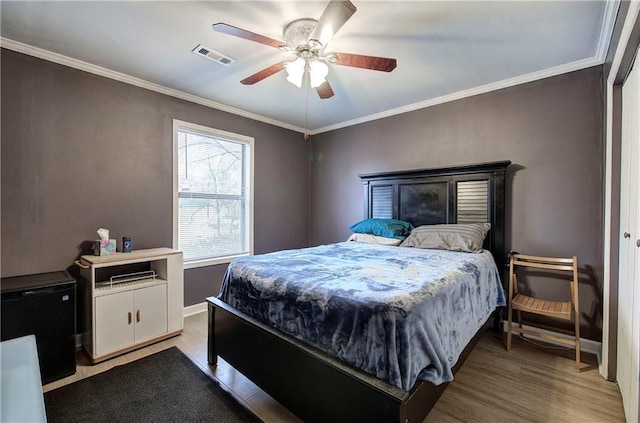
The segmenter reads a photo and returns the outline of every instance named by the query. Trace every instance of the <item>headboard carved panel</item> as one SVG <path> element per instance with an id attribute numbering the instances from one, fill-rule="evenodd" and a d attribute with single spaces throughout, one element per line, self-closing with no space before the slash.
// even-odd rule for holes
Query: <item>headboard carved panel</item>
<path id="1" fill-rule="evenodd" d="M 447 223 L 448 219 L 450 198 L 449 194 L 450 190 L 448 181 L 425 181 L 421 182 L 398 182 L 398 198 L 399 206 L 397 218 L 403 220 L 410 222 L 421 222 L 421 224 L 436 224 Z"/>
<path id="2" fill-rule="evenodd" d="M 506 262 L 505 239 L 505 172 L 511 161 L 496 162 L 449 167 L 366 174 L 359 175 L 362 180 L 364 188 L 364 217 L 394 218 L 410 222 L 415 226 L 446 223 L 491 223 L 491 229 L 485 241 L 485 247 L 492 252 L 499 268 Z"/>

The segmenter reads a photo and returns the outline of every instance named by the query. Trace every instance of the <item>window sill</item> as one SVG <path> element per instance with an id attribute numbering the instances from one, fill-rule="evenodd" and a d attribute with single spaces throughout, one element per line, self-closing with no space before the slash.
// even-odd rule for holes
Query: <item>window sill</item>
<path id="1" fill-rule="evenodd" d="M 183 263 L 183 269 L 190 269 L 223 264 L 227 264 L 239 257 L 247 256 L 252 255 L 249 253 L 243 253 L 243 254 L 207 259 L 188 261 Z"/>

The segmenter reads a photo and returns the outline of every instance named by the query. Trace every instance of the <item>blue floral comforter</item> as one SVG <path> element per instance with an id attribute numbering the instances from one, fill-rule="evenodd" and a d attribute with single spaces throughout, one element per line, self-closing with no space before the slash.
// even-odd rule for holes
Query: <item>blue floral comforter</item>
<path id="1" fill-rule="evenodd" d="M 463 349 L 497 306 L 505 305 L 505 296 L 492 255 L 487 250 L 479 254 L 344 242 L 304 249 L 283 251 L 237 259 L 230 264 L 223 282 L 219 298 L 235 308 L 408 392 L 419 379 L 438 384 L 453 380 L 452 369 Z"/>

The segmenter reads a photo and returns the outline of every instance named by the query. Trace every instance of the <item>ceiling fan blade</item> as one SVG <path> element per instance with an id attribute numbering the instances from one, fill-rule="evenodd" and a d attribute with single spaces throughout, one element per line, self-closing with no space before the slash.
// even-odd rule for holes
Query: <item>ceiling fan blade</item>
<path id="1" fill-rule="evenodd" d="M 321 85 L 315 88 L 318 94 L 321 99 L 326 99 L 331 97 L 335 95 L 328 81 L 325 80 Z"/>
<path id="2" fill-rule="evenodd" d="M 362 55 L 343 53 L 333 53 L 337 59 L 334 64 L 380 71 L 389 72 L 393 71 L 397 65 L 396 59 Z"/>
<path id="3" fill-rule="evenodd" d="M 266 68 L 242 80 L 241 83 L 245 85 L 252 85 L 263 80 L 268 77 L 283 70 L 284 66 L 283 67 L 284 62 L 279 62 Z"/>
<path id="4" fill-rule="evenodd" d="M 349 1 L 331 0 L 325 9 L 309 39 L 316 40 L 320 42 L 322 46 L 326 46 L 329 41 L 338 31 L 355 12 L 358 9 Z"/>
<path id="5" fill-rule="evenodd" d="M 225 23 L 216 23 L 212 25 L 212 30 L 241 38 L 259 43 L 276 48 L 286 45 L 284 42 L 277 40 L 258 34 L 239 28 L 229 25 Z"/>

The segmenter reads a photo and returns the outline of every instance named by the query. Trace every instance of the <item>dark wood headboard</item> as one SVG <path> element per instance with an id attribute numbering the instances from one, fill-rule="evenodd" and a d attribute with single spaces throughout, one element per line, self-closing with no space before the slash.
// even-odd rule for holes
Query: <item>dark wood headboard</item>
<path id="1" fill-rule="evenodd" d="M 364 218 L 393 218 L 410 222 L 415 226 L 450 223 L 491 223 L 491 229 L 485 241 L 485 248 L 491 251 L 499 269 L 503 269 L 503 265 L 506 261 L 505 230 L 505 172 L 511 161 L 494 162 L 447 167 L 376 173 L 359 175 L 364 185 Z"/>

